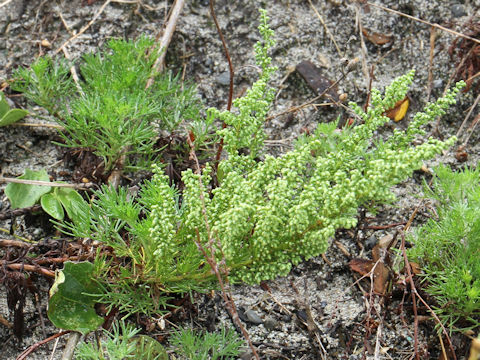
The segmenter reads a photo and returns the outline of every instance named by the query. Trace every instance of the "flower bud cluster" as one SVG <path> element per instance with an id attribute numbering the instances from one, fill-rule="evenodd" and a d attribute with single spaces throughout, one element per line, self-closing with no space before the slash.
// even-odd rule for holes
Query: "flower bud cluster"
<path id="1" fill-rule="evenodd" d="M 186 187 L 182 194 L 182 209 L 180 219 L 167 207 L 173 207 L 171 200 L 160 201 L 151 208 L 152 225 L 151 236 L 156 236 L 158 255 L 183 254 L 179 245 L 214 239 L 218 260 L 224 259 L 232 280 L 253 283 L 287 274 L 294 264 L 325 252 L 337 229 L 355 227 L 358 206 L 394 200 L 391 187 L 406 179 L 427 160 L 454 144 L 455 137 L 442 142 L 431 138 L 418 145 L 413 145 L 412 140 L 422 133 L 421 125 L 433 120 L 454 102 L 461 85 L 453 89 L 444 97 L 429 105 L 424 113 L 417 114 L 406 130 L 396 130 L 389 139 L 378 138 L 377 130 L 389 120 L 383 113 L 405 97 L 414 75 L 413 71 L 395 80 L 382 97 L 378 90 L 372 89 L 371 105 L 365 113 L 357 104 L 351 104 L 351 108 L 362 120 L 361 124 L 335 131 L 335 124 L 319 126 L 315 133 L 298 142 L 294 149 L 279 157 L 265 156 L 261 162 L 254 159 L 263 146 L 264 137 L 263 124 L 274 94 L 267 84 L 273 71 L 267 51 L 274 43 L 263 12 L 261 30 L 265 42 L 256 46 L 257 62 L 263 69 L 260 78 L 244 96 L 235 101 L 237 112 L 209 110 L 226 123 L 227 127 L 217 132 L 224 138 L 227 157 L 219 163 L 217 175 L 219 186 L 208 192 L 212 169 L 208 164 L 200 174 L 185 170 L 182 179 Z M 159 185 L 159 194 L 168 194 L 167 180 L 163 177 L 164 185 Z M 238 154 L 241 148 L 250 149 L 247 155 Z"/>

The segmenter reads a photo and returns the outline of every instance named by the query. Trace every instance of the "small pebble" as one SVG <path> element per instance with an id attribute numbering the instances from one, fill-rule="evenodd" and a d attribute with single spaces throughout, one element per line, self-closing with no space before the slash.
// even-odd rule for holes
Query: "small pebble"
<path id="1" fill-rule="evenodd" d="M 265 319 L 264 324 L 265 328 L 270 331 L 274 330 L 279 327 L 279 322 L 274 319 L 273 317 L 269 316 Z"/>
<path id="2" fill-rule="evenodd" d="M 207 68 L 211 68 L 213 66 L 213 62 L 212 58 L 208 57 L 205 61 L 204 64 Z"/>
<path id="3" fill-rule="evenodd" d="M 249 349 L 248 351 L 246 351 L 240 355 L 239 360 L 249 360 L 253 359 L 253 355 Z"/>
<path id="4" fill-rule="evenodd" d="M 322 276 L 317 276 L 315 279 L 316 284 L 317 286 L 317 290 L 321 291 L 325 289 L 327 286 L 325 282 L 324 281 Z"/>
<path id="5" fill-rule="evenodd" d="M 433 81 L 433 88 L 438 89 L 438 88 L 442 88 L 443 86 L 443 80 L 441 79 L 437 79 Z"/>
<path id="6" fill-rule="evenodd" d="M 221 85 L 229 85 L 230 81 L 230 76 L 229 72 L 224 72 L 220 74 L 219 74 L 216 79 L 217 83 L 218 83 Z"/>
<path id="7" fill-rule="evenodd" d="M 297 316 L 301 321 L 306 322 L 307 322 L 308 317 L 305 311 L 301 310 L 298 310 L 296 313 Z"/>
<path id="8" fill-rule="evenodd" d="M 460 4 L 453 4 L 450 9 L 454 17 L 461 17 L 467 15 L 464 5 Z"/>
<path id="9" fill-rule="evenodd" d="M 370 236 L 365 242 L 365 246 L 366 250 L 371 250 L 377 243 L 377 238 L 374 236 Z"/>
<path id="10" fill-rule="evenodd" d="M 243 307 L 239 307 L 237 311 L 238 313 L 239 318 L 244 322 L 248 322 L 249 321 L 245 313 L 245 311 Z"/>
<path id="11" fill-rule="evenodd" d="M 256 324 L 261 324 L 263 321 L 257 313 L 253 310 L 250 309 L 244 312 L 249 322 Z"/>
<path id="12" fill-rule="evenodd" d="M 35 228 L 32 233 L 33 237 L 36 239 L 40 238 L 43 233 L 43 230 L 39 228 Z"/>

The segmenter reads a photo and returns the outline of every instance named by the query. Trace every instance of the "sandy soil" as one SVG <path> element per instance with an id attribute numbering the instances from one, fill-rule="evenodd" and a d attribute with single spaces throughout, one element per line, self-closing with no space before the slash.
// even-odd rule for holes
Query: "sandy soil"
<path id="1" fill-rule="evenodd" d="M 294 0 L 259 1 L 251 0 L 232 1 L 218 0 L 216 4 L 217 15 L 232 55 L 235 68 L 235 95 L 241 94 L 255 80 L 257 71 L 254 66 L 253 44 L 258 40 L 258 7 L 265 7 L 268 11 L 277 41 L 273 54 L 274 62 L 279 68 L 273 83 L 281 90 L 270 113 L 274 115 L 312 99 L 316 95 L 293 69 L 300 61 L 309 60 L 321 69 L 325 77 L 333 81 L 339 79 L 338 92 L 347 94 L 349 100 L 364 103 L 367 94 L 370 69 L 374 66 L 372 86 L 382 89 L 395 78 L 413 68 L 416 72 L 416 79 L 410 93 L 412 104 L 406 119 L 389 125 L 385 131 L 405 126 L 409 117 L 424 106 L 427 101 L 442 94 L 455 68 L 457 59 L 451 59 L 448 50 L 456 36 L 439 29 L 431 52 L 431 26 L 384 10 L 376 6 L 366 8 L 347 0 L 314 1 Z M 397 289 L 384 305 L 383 299 L 369 297 L 369 284 L 355 285 L 357 277 L 349 269 L 348 262 L 353 257 L 369 257 L 366 245 L 395 232 L 393 228 L 385 230 L 362 229 L 354 239 L 352 232 L 340 232 L 325 256 L 328 262 L 319 257 L 297 266 L 289 276 L 269 282 L 270 293 L 259 287 L 238 286 L 234 290 L 236 305 L 246 310 L 251 309 L 260 317 L 260 323 L 246 322 L 246 326 L 263 359 L 318 359 L 323 347 L 329 359 L 409 359 L 413 351 L 413 319 L 408 298 L 400 309 L 403 292 Z M 61 45 L 88 23 L 104 4 L 100 1 L 65 1 L 13 0 L 6 5 L 0 4 L 0 83 L 10 78 L 15 67 L 28 66 L 38 55 L 54 55 Z M 207 106 L 225 107 L 228 93 L 228 67 L 205 0 L 192 0 L 185 6 L 167 54 L 167 66 L 198 84 L 199 93 Z M 169 1 L 141 0 L 128 3 L 111 1 L 88 29 L 65 47 L 69 56 L 74 59 L 86 52 L 96 51 L 111 37 L 134 38 L 141 34 L 156 36 L 166 17 Z M 19 176 L 25 168 L 36 169 L 45 168 L 57 180 L 71 181 L 71 168 L 62 163 L 62 152 L 51 143 L 56 130 L 43 127 L 11 126 L 0 129 L 0 163 L 2 176 Z M 472 17 L 480 16 L 480 1 L 440 1 L 387 0 L 374 3 L 462 32 L 466 31 L 464 24 Z M 45 314 L 49 284 L 39 279 L 40 304 L 36 307 L 30 294 L 26 298 L 25 314 L 26 330 L 22 342 L 15 338 L 10 329 L 0 325 L 0 359 L 14 359 L 27 347 L 58 331 L 49 324 Z M 268 151 L 279 153 L 286 150 L 293 139 L 306 129 L 313 129 L 318 122 L 331 121 L 345 113 L 340 106 L 320 106 L 276 117 L 266 124 L 270 139 Z M 386 225 L 407 220 L 417 205 L 424 174 L 420 172 L 396 189 L 399 199 L 395 206 L 383 207 L 371 225 Z M 198 294 L 195 304 L 199 312 L 193 322 L 203 328 L 214 319 L 214 328 L 224 324 L 231 326 L 221 301 Z M 457 104 L 439 123 L 440 136 L 455 134 L 478 93 L 473 89 L 462 95 Z M 17 217 L 18 234 L 37 241 L 54 236 L 53 228 L 40 219 Z M 431 320 L 420 323 L 419 342 L 425 358 L 439 359 L 439 341 Z M 36 350 L 29 359 L 61 358 L 63 339 L 55 351 L 52 342 Z M 476 165 L 479 153 L 477 132 L 469 139 L 467 164 Z M 459 360 L 466 357 L 469 339 L 457 334 L 453 339 Z M 453 149 L 426 166 L 431 167 L 439 163 L 460 167 Z M 310 310 L 316 324 L 321 346 L 303 324 L 304 316 Z M 8 312 L 2 287 L 0 294 L 0 315 L 12 320 L 14 316 Z M 342 79 L 345 63 L 359 58 L 357 67 Z M 375 32 L 391 39 L 383 46 L 370 41 Z M 0 211 L 6 211 L 9 206 L 2 189 Z M 26 106 L 22 97 L 9 96 L 16 106 Z M 424 220 L 429 211 L 421 208 L 415 224 Z M 45 123 L 45 119 L 29 117 L 27 123 Z M 44 315 L 45 329 L 40 325 L 39 308 Z M 0 225 L 8 230 L 12 224 L 9 219 Z M 360 35 L 360 23 L 368 35 Z M 162 334 L 161 329 L 155 329 L 151 335 Z"/>

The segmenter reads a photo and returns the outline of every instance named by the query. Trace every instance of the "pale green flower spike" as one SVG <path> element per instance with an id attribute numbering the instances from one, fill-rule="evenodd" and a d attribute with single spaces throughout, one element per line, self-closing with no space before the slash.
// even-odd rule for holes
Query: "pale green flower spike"
<path id="1" fill-rule="evenodd" d="M 262 74 L 245 96 L 234 101 L 238 112 L 209 110 L 228 125 L 218 133 L 224 138 L 228 158 L 220 163 L 219 167 L 222 177 L 220 186 L 214 189 L 206 207 L 209 224 L 231 271 L 230 278 L 235 281 L 254 283 L 288 273 L 292 265 L 326 251 L 329 239 L 334 236 L 336 229 L 355 227 L 358 207 L 366 203 L 392 201 L 394 197 L 390 190 L 392 186 L 404 180 L 415 170 L 421 167 L 424 160 L 431 158 L 456 142 L 454 136 L 444 142 L 431 138 L 420 145 L 415 146 L 410 143 L 421 131 L 420 126 L 442 114 L 447 107 L 455 101 L 455 96 L 463 85 L 459 84 L 435 103 L 428 105 L 425 113 L 416 114 L 406 131 L 396 130 L 393 136 L 385 141 L 377 138 L 375 147 L 371 146 L 376 130 L 390 120 L 383 113 L 404 97 L 413 79 L 414 70 L 398 78 L 386 89 L 384 98 L 376 88 L 372 90 L 371 105 L 365 113 L 357 104 L 349 104 L 364 123 L 344 130 L 339 134 L 333 131 L 320 131 L 298 143 L 294 150 L 276 158 L 266 155 L 263 162 L 252 160 L 262 150 L 264 137 L 263 124 L 273 97 L 273 90 L 267 85 L 274 69 L 267 51 L 274 44 L 272 31 L 268 27 L 266 14 L 262 10 L 260 30 L 264 41 L 255 45 L 257 63 L 262 69 Z M 202 206 L 198 199 L 199 184 L 196 176 L 190 171 L 182 174 L 188 190 L 184 195 L 187 208 L 183 224 L 190 229 L 204 229 L 201 218 Z M 249 155 L 239 155 L 239 148 L 249 148 Z M 207 236 L 203 233 L 202 240 L 206 241 Z M 193 233 L 187 235 L 193 240 Z"/>
<path id="2" fill-rule="evenodd" d="M 224 140 L 225 157 L 218 164 L 218 186 L 212 189 L 213 166 L 206 163 L 200 173 L 189 170 L 182 172 L 183 188 L 181 192 L 170 186 L 168 177 L 156 166 L 152 180 L 145 183 L 137 201 L 126 200 L 126 190 L 105 190 L 91 206 L 84 206 L 84 224 L 71 226 L 70 231 L 77 236 L 95 236 L 98 240 L 114 247 L 116 256 L 128 256 L 131 260 L 131 269 L 119 268 L 125 281 L 110 284 L 115 290 L 116 304 L 126 308 L 124 286 L 133 286 L 129 279 L 135 279 L 134 287 L 158 301 L 157 290 L 165 293 L 212 289 L 215 275 L 198 247 L 198 241 L 204 250 L 214 255 L 221 270 L 228 269 L 230 281 L 254 283 L 288 274 L 293 265 L 325 252 L 337 229 L 349 229 L 356 225 L 358 208 L 363 205 L 373 206 L 395 200 L 390 188 L 406 179 L 427 160 L 453 145 L 456 139 L 452 137 L 444 141 L 431 138 L 419 143 L 423 125 L 444 113 L 464 84 L 459 83 L 444 96 L 426 107 L 425 112 L 416 114 L 405 131 L 396 129 L 390 137 L 384 138 L 378 135 L 378 128 L 390 120 L 383 113 L 405 96 L 414 75 L 412 71 L 398 78 L 386 89 L 384 97 L 378 90 L 372 89 L 371 105 L 365 113 L 357 104 L 350 104 L 351 108 L 362 121 L 358 124 L 338 130 L 335 123 L 320 124 L 313 134 L 301 137 L 296 143 L 294 149 L 276 158 L 263 152 L 265 133 L 263 128 L 266 116 L 274 97 L 274 90 L 268 85 L 274 70 L 267 52 L 275 44 L 266 13 L 262 9 L 259 29 L 263 39 L 255 45 L 256 61 L 262 71 L 259 78 L 244 96 L 235 100 L 232 111 L 209 110 L 209 120 L 218 119 L 226 123 L 226 128 L 217 131 Z M 128 230 L 128 243 L 118 232 L 124 228 Z M 150 302 L 136 308 L 148 309 Z"/>

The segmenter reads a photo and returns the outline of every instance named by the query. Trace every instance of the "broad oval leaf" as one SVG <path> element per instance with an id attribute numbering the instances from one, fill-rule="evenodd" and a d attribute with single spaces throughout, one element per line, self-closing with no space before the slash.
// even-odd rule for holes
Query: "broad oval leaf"
<path id="1" fill-rule="evenodd" d="M 5 189 L 5 194 L 11 202 L 11 209 L 33 206 L 36 202 L 37 203 L 41 196 L 51 191 L 51 187 L 49 186 L 29 185 L 25 184 L 9 183 Z M 42 169 L 38 171 L 33 171 L 26 168 L 24 175 L 19 176 L 18 179 L 48 181 L 50 181 L 49 177 L 45 169 Z"/>
<path id="2" fill-rule="evenodd" d="M 77 331 L 86 334 L 97 329 L 104 322 L 103 318 L 97 315 L 94 307 L 96 302 L 93 297 L 87 294 L 96 294 L 100 293 L 100 288 L 93 278 L 94 265 L 89 262 L 82 262 L 78 263 L 66 262 L 60 276 L 59 275 L 51 289 L 55 288 L 49 300 L 48 311 L 47 313 L 49 318 L 56 327 L 63 329 Z"/>

